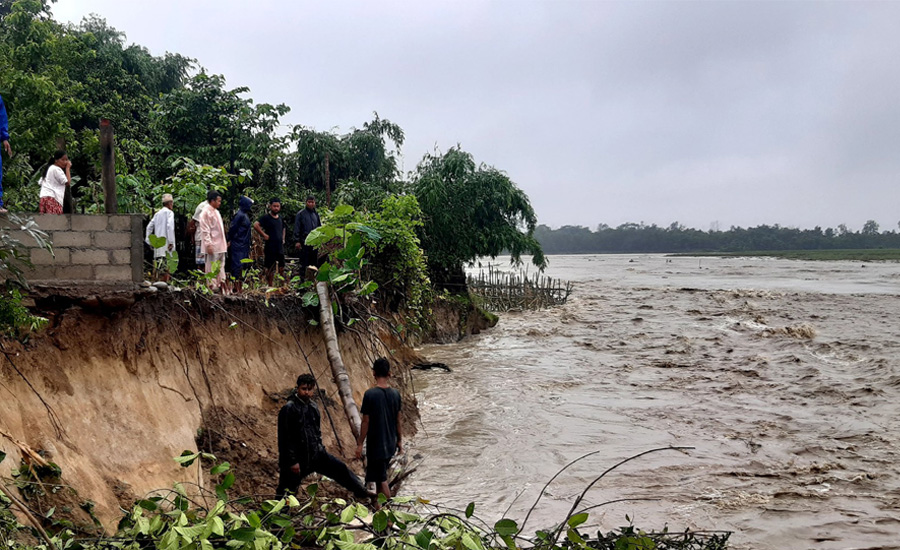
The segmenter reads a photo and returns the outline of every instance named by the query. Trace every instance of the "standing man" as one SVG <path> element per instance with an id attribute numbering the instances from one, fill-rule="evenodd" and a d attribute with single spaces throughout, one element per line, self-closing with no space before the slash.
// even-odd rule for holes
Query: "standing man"
<path id="1" fill-rule="evenodd" d="M 279 481 L 276 495 L 281 498 L 285 492 L 294 495 L 304 477 L 315 471 L 332 479 L 353 493 L 357 499 L 362 500 L 370 497 L 360 480 L 344 463 L 326 451 L 322 442 L 320 428 L 320 414 L 316 403 L 312 400 L 316 389 L 316 379 L 308 373 L 298 376 L 296 390 L 292 392 L 286 403 L 281 409 L 278 416 Z"/>
<path id="2" fill-rule="evenodd" d="M 232 219 L 229 230 L 227 239 L 230 244 L 231 258 L 231 275 L 234 280 L 234 289 L 236 293 L 240 293 L 242 289 L 243 274 L 245 266 L 244 259 L 250 258 L 251 234 L 251 222 L 250 215 L 253 202 L 249 197 L 242 196 L 239 201 L 239 210 Z"/>
<path id="3" fill-rule="evenodd" d="M 279 215 L 281 207 L 281 200 L 273 197 L 268 204 L 269 212 L 261 217 L 254 224 L 254 228 L 264 241 L 264 264 L 268 285 L 272 286 L 276 266 L 280 275 L 284 275 L 285 260 L 284 247 L 285 231 L 283 220 Z"/>
<path id="4" fill-rule="evenodd" d="M 373 372 L 375 380 L 375 386 L 365 392 L 361 408 L 362 422 L 356 452 L 357 458 L 362 458 L 363 441 L 366 442 L 367 465 L 365 479 L 367 483 L 376 482 L 377 491 L 390 500 L 391 494 L 387 477 L 388 467 L 395 452 L 403 452 L 400 424 L 401 397 L 398 391 L 390 386 L 390 365 L 386 358 L 377 358 L 373 364 Z"/>
<path id="5" fill-rule="evenodd" d="M 172 210 L 174 202 L 173 196 L 167 193 L 163 195 L 162 200 L 163 207 L 154 215 L 147 227 L 146 232 L 145 241 L 152 246 L 148 237 L 152 234 L 158 237 L 162 237 L 166 239 L 166 244 L 159 248 L 154 248 L 154 261 L 157 265 L 162 264 L 162 269 L 157 268 L 157 272 L 163 272 L 162 281 L 168 281 L 170 276 L 167 265 L 166 259 L 168 255 L 174 253 L 175 247 L 175 235 L 174 214 Z"/>
<path id="6" fill-rule="evenodd" d="M 313 246 L 309 246 L 305 244 L 306 237 L 315 229 L 322 225 L 316 209 L 315 198 L 310 194 L 306 200 L 306 204 L 305 208 L 298 212 L 295 218 L 293 235 L 297 242 L 295 246 L 300 252 L 300 263 L 304 273 L 306 267 L 312 265 L 318 267 L 318 259 L 316 250 Z"/>
<path id="7" fill-rule="evenodd" d="M 225 293 L 228 289 L 224 288 L 225 278 L 225 259 L 228 247 L 223 223 L 219 209 L 222 203 L 222 196 L 218 191 L 210 190 L 207 195 L 209 205 L 202 211 L 198 225 L 197 233 L 202 249 L 205 254 L 205 273 L 211 273 L 213 268 L 217 268 L 216 277 L 209 283 L 213 292 L 221 287 Z"/>
<path id="8" fill-rule="evenodd" d="M 13 155 L 9 141 L 8 118 L 4 103 L 0 95 L 0 144 L 2 144 L 2 150 L 9 156 Z M 4 207 L 3 198 L 2 178 L 3 174 L 2 157 L 2 152 L 0 152 L 0 214 L 5 214 L 9 211 Z"/>

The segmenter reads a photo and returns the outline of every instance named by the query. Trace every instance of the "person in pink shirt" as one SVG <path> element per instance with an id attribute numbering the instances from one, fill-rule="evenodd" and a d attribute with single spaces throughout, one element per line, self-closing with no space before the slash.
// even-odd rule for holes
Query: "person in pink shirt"
<path id="1" fill-rule="evenodd" d="M 198 239 L 201 243 L 201 249 L 206 255 L 205 272 L 210 273 L 215 266 L 217 273 L 215 279 L 210 282 L 210 288 L 215 291 L 221 287 L 224 292 L 228 289 L 224 287 L 225 277 L 225 260 L 228 246 L 223 222 L 219 209 L 222 203 L 222 196 L 218 191 L 212 190 L 207 193 L 208 207 L 201 213 L 197 229 Z"/>

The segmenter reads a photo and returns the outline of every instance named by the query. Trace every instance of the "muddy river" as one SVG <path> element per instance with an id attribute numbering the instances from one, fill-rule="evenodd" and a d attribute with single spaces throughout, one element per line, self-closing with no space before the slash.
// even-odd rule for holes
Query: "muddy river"
<path id="1" fill-rule="evenodd" d="M 457 344 L 423 348 L 428 359 L 449 364 L 454 372 L 420 371 L 414 377 L 423 420 L 412 451 L 427 458 L 404 490 L 462 508 L 474 500 L 478 516 L 493 521 L 505 512 L 521 521 L 549 479 L 572 460 L 592 451 L 600 451 L 570 467 L 549 486 L 524 530 L 530 534 L 563 518 L 578 494 L 608 466 L 643 451 L 668 446 L 690 446 L 694 450 L 656 452 L 622 465 L 589 490 L 584 507 L 624 498 L 657 499 L 604 505 L 591 510 L 590 524 L 605 531 L 626 524 L 626 514 L 642 529 L 721 529 L 734 531 L 732 548 L 900 549 L 900 263 L 812 262 L 751 258 L 731 259 L 618 256 L 551 256 L 550 275 L 576 282 L 576 291 L 565 306 L 546 311 L 504 314 L 497 327 Z"/>

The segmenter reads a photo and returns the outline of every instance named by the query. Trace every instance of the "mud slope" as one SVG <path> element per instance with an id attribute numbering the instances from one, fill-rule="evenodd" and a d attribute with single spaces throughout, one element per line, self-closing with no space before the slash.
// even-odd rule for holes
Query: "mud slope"
<path id="1" fill-rule="evenodd" d="M 300 373 L 313 371 L 320 384 L 324 406 L 322 430 L 327 448 L 350 459 L 354 450 L 353 439 L 332 378 L 319 327 L 309 324 L 310 312 L 289 298 L 275 299 L 268 305 L 252 301 L 218 300 L 176 293 L 152 295 L 120 310 L 72 305 L 52 314 L 51 328 L 27 344 L 3 342 L 6 357 L 0 356 L 0 430 L 35 450 L 44 451 L 63 471 L 60 483 L 73 487 L 79 494 L 69 500 L 93 500 L 97 516 L 109 528 L 119 517 L 119 508 L 155 489 L 170 487 L 174 480 L 198 480 L 196 467 L 184 470 L 171 459 L 186 449 L 210 450 L 233 464 L 239 479 L 236 490 L 254 494 L 274 493 L 277 455 L 275 424 L 278 409 Z M 397 370 L 395 377 L 406 404 L 405 433 L 414 433 L 417 414 L 407 368 L 416 360 L 414 354 L 394 339 L 386 328 L 366 327 L 360 322 L 340 335 L 340 344 L 358 404 L 371 381 L 370 366 L 375 356 L 390 355 Z M 21 461 L 20 449 L 7 437 L 0 437 L 0 448 L 10 455 L 0 467 L 0 475 L 7 476 Z M 361 466 L 354 459 L 350 466 L 360 472 Z M 380 341 L 371 337 L 377 329 Z"/>

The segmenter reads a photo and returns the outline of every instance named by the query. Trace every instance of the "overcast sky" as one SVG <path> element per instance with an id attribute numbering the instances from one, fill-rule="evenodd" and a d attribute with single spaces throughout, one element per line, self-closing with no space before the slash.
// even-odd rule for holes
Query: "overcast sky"
<path id="1" fill-rule="evenodd" d="M 56 19 L 75 22 L 94 12 L 155 55 L 170 51 L 193 57 L 211 72 L 224 74 L 230 87 L 247 86 L 256 102 L 284 103 L 293 108 L 284 123 L 344 131 L 370 120 L 373 110 L 405 129 L 404 170 L 412 170 L 425 152 L 460 144 L 478 160 L 504 170 L 529 195 L 541 222 L 551 226 L 678 222 L 700 228 L 777 224 L 802 227 L 847 225 L 855 231 L 872 218 L 884 229 L 896 229 L 900 216 L 900 2 L 762 2 L 436 1 L 112 0 L 58 0 L 53 9 Z"/>

